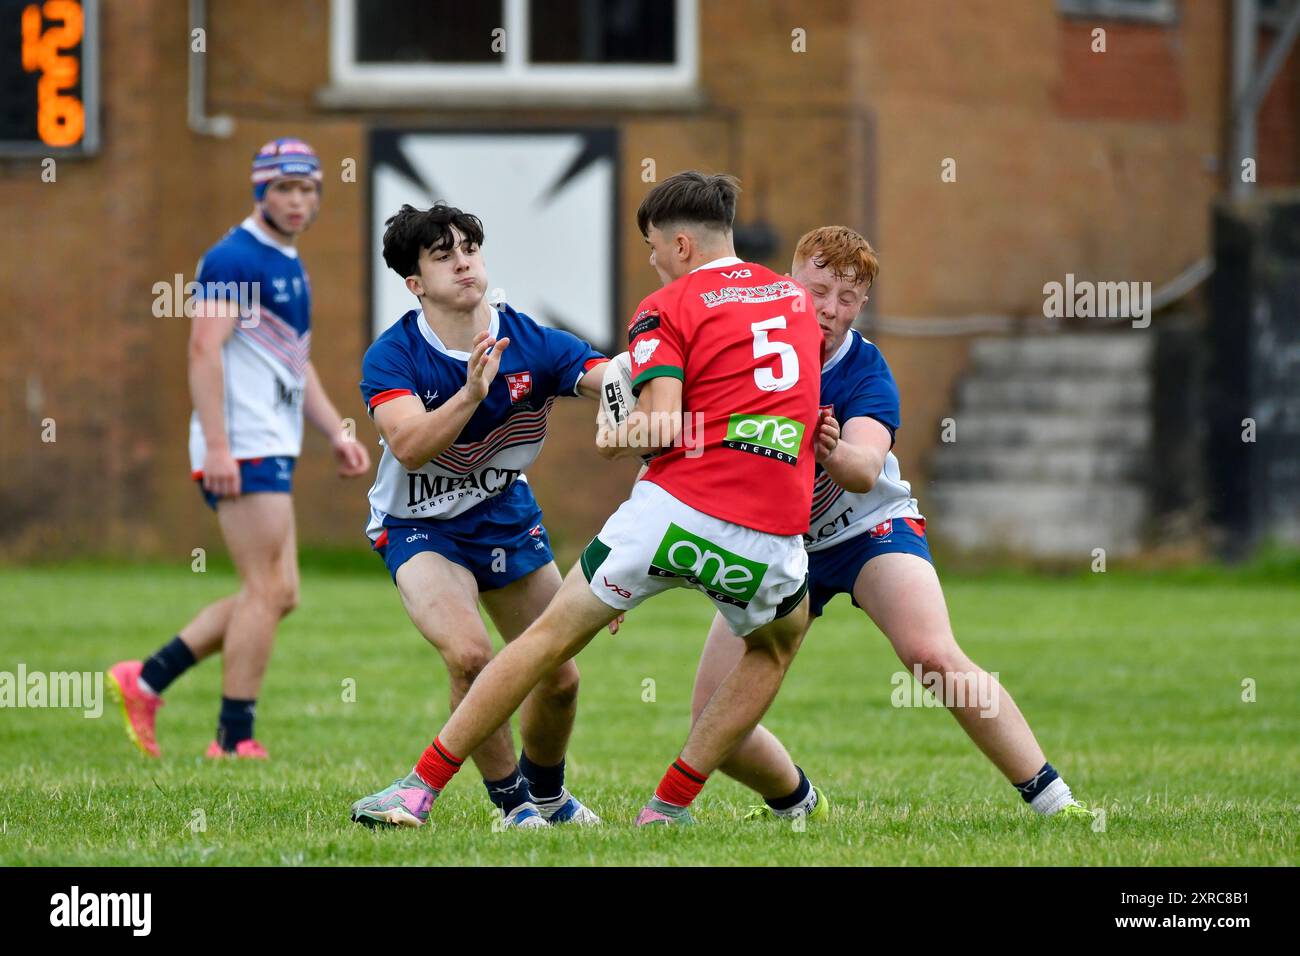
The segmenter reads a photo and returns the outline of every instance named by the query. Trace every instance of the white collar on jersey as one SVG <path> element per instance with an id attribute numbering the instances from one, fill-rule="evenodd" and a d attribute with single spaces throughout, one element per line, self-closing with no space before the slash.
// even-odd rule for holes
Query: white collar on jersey
<path id="1" fill-rule="evenodd" d="M 417 321 L 420 332 L 429 344 L 435 349 L 451 358 L 468 362 L 471 352 L 448 349 L 427 322 L 421 309 Z M 493 308 L 488 330 L 490 336 L 495 339 L 499 334 L 500 315 L 499 311 Z"/>
<path id="2" fill-rule="evenodd" d="M 719 258 L 692 269 L 691 272 L 707 269 L 734 265 L 743 263 L 743 259 L 733 256 Z"/>
<path id="3" fill-rule="evenodd" d="M 856 330 L 850 329 L 841 345 L 836 352 L 822 367 L 822 373 L 829 371 L 843 359 L 851 348 L 853 344 L 855 336 L 859 336 Z"/>
<path id="4" fill-rule="evenodd" d="M 249 216 L 242 221 L 241 226 L 253 235 L 257 240 L 265 245 L 269 246 L 290 258 L 298 258 L 298 250 L 293 245 L 284 245 L 274 239 L 253 217 Z"/>

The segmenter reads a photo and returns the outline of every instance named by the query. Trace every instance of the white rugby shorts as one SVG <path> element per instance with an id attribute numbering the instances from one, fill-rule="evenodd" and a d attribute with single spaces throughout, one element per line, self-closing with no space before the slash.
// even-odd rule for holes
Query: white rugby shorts
<path id="1" fill-rule="evenodd" d="M 653 482 L 642 480 L 635 483 L 631 496 L 617 510 L 583 552 L 580 565 L 593 593 L 603 602 L 619 610 L 629 610 L 652 596 L 673 587 L 694 587 L 708 595 L 736 635 L 743 636 L 798 608 L 807 590 L 807 555 L 801 534 L 785 536 L 762 532 L 713 517 L 690 507 Z"/>

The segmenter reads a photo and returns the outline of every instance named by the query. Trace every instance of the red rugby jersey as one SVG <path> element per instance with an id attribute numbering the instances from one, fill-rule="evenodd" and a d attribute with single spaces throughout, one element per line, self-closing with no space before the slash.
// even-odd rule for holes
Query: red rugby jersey
<path id="1" fill-rule="evenodd" d="M 683 381 L 684 440 L 652 460 L 645 477 L 693 508 L 723 520 L 768 533 L 790 535 L 806 532 L 811 499 L 814 467 L 813 440 L 818 417 L 822 338 L 809 294 L 798 283 L 763 266 L 731 257 L 708 263 L 643 299 L 628 329 L 635 392 L 655 376 L 673 376 Z"/>

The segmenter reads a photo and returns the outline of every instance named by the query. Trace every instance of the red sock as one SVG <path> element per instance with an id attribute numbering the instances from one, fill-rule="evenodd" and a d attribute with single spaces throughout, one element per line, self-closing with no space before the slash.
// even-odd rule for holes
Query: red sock
<path id="1" fill-rule="evenodd" d="M 443 790 L 463 763 L 463 759 L 455 757 L 435 736 L 433 743 L 425 750 L 415 768 L 415 773 L 433 789 L 439 791 Z"/>
<path id="2" fill-rule="evenodd" d="M 656 799 L 676 806 L 687 807 L 699 794 L 707 780 L 707 775 L 702 774 L 692 768 L 679 757 L 670 767 L 662 779 L 655 792 Z"/>

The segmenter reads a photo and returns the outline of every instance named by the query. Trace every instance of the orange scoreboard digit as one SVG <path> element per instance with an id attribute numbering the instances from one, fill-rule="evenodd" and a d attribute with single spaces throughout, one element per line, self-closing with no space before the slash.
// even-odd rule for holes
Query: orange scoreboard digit
<path id="1" fill-rule="evenodd" d="M 98 146 L 98 0 L 0 0 L 0 156 L 57 156 L 94 154 Z"/>

